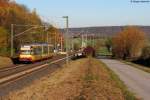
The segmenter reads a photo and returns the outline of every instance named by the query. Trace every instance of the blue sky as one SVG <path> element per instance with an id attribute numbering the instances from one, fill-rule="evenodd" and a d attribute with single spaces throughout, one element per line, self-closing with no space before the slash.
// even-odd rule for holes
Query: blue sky
<path id="1" fill-rule="evenodd" d="M 130 0 L 16 0 L 17 3 L 23 4 L 27 6 L 30 9 L 36 8 L 36 9 L 39 14 L 44 20 L 48 21 L 58 27 L 64 27 L 64 22 L 62 18 L 61 17 L 65 15 L 68 15 L 69 17 L 69 21 L 70 27 L 78 27 L 97 26 L 110 26 L 129 25 L 150 25 L 150 3 L 131 3 Z"/>

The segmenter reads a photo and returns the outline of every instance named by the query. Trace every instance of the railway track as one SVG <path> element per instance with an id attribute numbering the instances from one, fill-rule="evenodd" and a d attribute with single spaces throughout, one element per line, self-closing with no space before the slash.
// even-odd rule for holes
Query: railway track
<path id="1" fill-rule="evenodd" d="M 33 72 L 43 69 L 45 67 L 58 62 L 66 59 L 67 58 L 63 55 L 57 55 L 59 56 L 55 56 L 54 58 L 40 62 L 38 62 L 34 64 L 23 64 L 11 67 L 7 67 L 7 68 L 0 69 L 0 85 L 2 85 L 6 83 L 8 83 L 15 80 L 16 79 L 23 77 Z"/>
<path id="2" fill-rule="evenodd" d="M 56 56 L 55 56 L 51 59 L 46 60 L 39 62 L 37 62 L 33 64 L 24 64 L 13 66 L 8 67 L 1 69 L 0 70 L 0 79 L 7 76 L 17 73 L 18 73 L 22 71 L 27 70 L 27 69 L 35 67 L 43 64 L 48 63 L 61 58 L 66 56 L 62 55 L 58 55 Z"/>
<path id="3" fill-rule="evenodd" d="M 0 69 L 0 73 L 6 71 L 10 71 L 8 70 L 14 69 L 25 66 L 27 64 L 19 64 L 21 65 L 16 65 L 3 68 Z"/>

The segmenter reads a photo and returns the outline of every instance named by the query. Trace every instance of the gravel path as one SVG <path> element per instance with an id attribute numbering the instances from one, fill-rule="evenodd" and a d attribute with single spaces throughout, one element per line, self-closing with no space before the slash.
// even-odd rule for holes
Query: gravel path
<path id="1" fill-rule="evenodd" d="M 131 91 L 137 95 L 137 97 L 141 98 L 145 100 L 150 100 L 150 74 L 148 73 L 133 67 L 129 65 L 128 65 L 116 60 L 106 59 L 101 59 L 102 63 L 103 62 L 118 75 L 119 75 L 120 79 L 126 84 L 130 91 Z"/>

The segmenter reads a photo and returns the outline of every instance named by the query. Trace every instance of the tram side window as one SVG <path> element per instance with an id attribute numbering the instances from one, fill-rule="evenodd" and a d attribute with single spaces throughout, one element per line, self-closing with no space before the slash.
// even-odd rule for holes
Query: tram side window
<path id="1" fill-rule="evenodd" d="M 43 53 L 46 54 L 48 53 L 48 46 L 44 46 L 43 49 L 44 47 L 43 51 L 44 49 Z"/>
<path id="2" fill-rule="evenodd" d="M 54 49 L 53 47 L 49 46 L 49 53 L 52 53 Z"/>
<path id="3" fill-rule="evenodd" d="M 40 55 L 42 53 L 42 49 L 39 47 L 35 48 L 34 49 L 34 54 L 36 55 Z"/>

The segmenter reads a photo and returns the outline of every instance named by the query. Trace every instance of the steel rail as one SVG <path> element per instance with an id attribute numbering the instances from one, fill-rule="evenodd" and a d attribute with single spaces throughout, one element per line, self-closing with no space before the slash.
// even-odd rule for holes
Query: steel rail
<path id="1" fill-rule="evenodd" d="M 10 82 L 18 78 L 23 77 L 33 72 L 37 71 L 46 67 L 46 66 L 54 64 L 61 61 L 65 60 L 67 57 L 63 57 L 65 58 L 58 59 L 49 63 L 44 64 L 31 68 L 21 71 L 17 73 L 15 73 L 11 75 L 0 78 L 0 85 L 6 83 L 10 81 Z M 72 57 L 72 56 L 73 55 L 69 56 L 69 58 Z"/>

